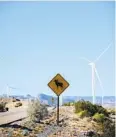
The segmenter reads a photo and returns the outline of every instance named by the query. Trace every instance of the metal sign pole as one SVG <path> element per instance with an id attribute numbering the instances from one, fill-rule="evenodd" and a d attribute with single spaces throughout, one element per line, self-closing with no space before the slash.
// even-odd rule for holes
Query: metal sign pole
<path id="1" fill-rule="evenodd" d="M 59 125 L 59 96 L 57 96 L 57 125 Z"/>

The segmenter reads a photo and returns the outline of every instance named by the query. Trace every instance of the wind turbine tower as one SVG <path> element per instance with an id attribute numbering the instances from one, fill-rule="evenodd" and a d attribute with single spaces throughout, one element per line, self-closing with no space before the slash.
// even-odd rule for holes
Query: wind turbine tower
<path id="1" fill-rule="evenodd" d="M 80 58 L 86 60 L 89 64 L 87 65 L 90 65 L 92 70 L 92 85 L 91 83 L 92 89 L 92 97 L 93 99 L 92 98 L 93 102 L 94 105 L 96 101 L 95 100 L 96 96 L 95 98 L 96 95 L 95 94 L 95 88 L 96 84 L 95 86 L 96 82 L 95 79 L 96 81 L 96 76 L 98 80 L 102 91 L 102 96 L 101 94 L 102 98 L 102 107 L 103 105 L 103 94 L 104 90 L 100 77 L 96 68 L 96 62 L 98 62 L 102 55 L 110 48 L 111 44 L 99 55 L 96 59 L 97 60 L 91 61 L 88 59 L 84 57 Z"/>
<path id="2" fill-rule="evenodd" d="M 7 95 L 8 99 L 11 93 L 11 89 L 17 89 L 19 88 L 11 87 L 7 84 Z"/>
<path id="3" fill-rule="evenodd" d="M 61 107 L 63 103 L 63 97 L 64 96 L 60 95 L 60 103 Z"/>

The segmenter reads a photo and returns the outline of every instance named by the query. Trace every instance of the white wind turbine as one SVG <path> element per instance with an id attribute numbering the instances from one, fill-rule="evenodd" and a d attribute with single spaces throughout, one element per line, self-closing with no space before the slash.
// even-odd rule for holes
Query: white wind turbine
<path id="1" fill-rule="evenodd" d="M 60 95 L 60 103 L 61 107 L 63 103 L 63 97 L 64 96 Z"/>
<path id="2" fill-rule="evenodd" d="M 7 84 L 7 97 L 9 97 L 11 92 L 11 89 L 17 89 L 19 88 L 12 87 Z"/>
<path id="3" fill-rule="evenodd" d="M 80 58 L 85 60 L 90 63 L 88 64 L 91 66 L 92 70 L 92 92 L 93 100 L 93 104 L 95 104 L 95 82 L 96 84 L 95 80 L 95 76 L 96 76 L 100 84 L 102 91 L 102 107 L 103 105 L 103 93 L 104 89 L 99 75 L 97 70 L 96 67 L 95 63 L 98 61 L 99 61 L 99 60 L 104 53 L 110 48 L 111 44 L 95 59 L 97 60 L 91 61 L 89 59 L 85 58 L 86 57 Z"/>

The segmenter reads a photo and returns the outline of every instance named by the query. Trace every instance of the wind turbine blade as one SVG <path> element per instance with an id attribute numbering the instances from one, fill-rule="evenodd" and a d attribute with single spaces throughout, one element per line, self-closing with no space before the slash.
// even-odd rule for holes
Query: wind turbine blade
<path id="1" fill-rule="evenodd" d="M 8 87 L 12 89 L 18 89 L 13 87 L 12 87 Z"/>
<path id="2" fill-rule="evenodd" d="M 100 84 L 100 86 L 102 90 L 102 107 L 103 105 L 103 96 L 104 88 L 101 81 L 100 77 L 96 68 L 94 68 L 95 70 L 96 75 Z"/>
<path id="3" fill-rule="evenodd" d="M 93 62 L 88 59 L 84 57 L 79 58 L 82 59 L 90 63 L 91 62 Z"/>
<path id="4" fill-rule="evenodd" d="M 100 54 L 94 62 L 98 61 L 105 52 L 111 47 L 111 42 L 110 45 Z"/>
<path id="5" fill-rule="evenodd" d="M 20 89 L 18 88 L 17 88 L 9 86 L 9 88 L 14 89 Z"/>
<path id="6" fill-rule="evenodd" d="M 97 69 L 95 67 L 95 72 L 99 82 L 102 89 L 103 90 L 104 89 L 99 75 Z"/>

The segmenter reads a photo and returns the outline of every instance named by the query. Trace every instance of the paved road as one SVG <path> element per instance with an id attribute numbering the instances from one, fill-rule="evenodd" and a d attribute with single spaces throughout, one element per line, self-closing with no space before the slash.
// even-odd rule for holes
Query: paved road
<path id="1" fill-rule="evenodd" d="M 27 107 L 20 107 L 18 108 L 14 108 L 10 110 L 7 112 L 0 112 L 0 125 L 3 124 L 9 123 L 13 121 L 27 117 Z M 54 108 L 52 107 L 48 107 L 48 111 L 52 110 Z"/>
<path id="2" fill-rule="evenodd" d="M 15 108 L 10 110 L 7 112 L 0 112 L 0 125 L 3 124 L 5 124 L 19 119 L 23 118 L 27 116 L 27 111 L 26 113 L 27 108 L 21 107 L 17 108 Z"/>

